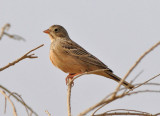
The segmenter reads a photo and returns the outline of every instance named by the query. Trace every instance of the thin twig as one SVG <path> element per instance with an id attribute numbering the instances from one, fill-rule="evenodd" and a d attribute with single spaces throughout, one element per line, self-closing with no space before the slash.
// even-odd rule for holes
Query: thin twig
<path id="1" fill-rule="evenodd" d="M 71 116 L 71 92 L 72 84 L 74 84 L 69 82 L 67 92 L 67 107 L 68 111 L 67 109 L 68 112 L 68 116 Z M 70 78 L 69 81 L 71 81 Z"/>
<path id="2" fill-rule="evenodd" d="M 78 115 L 81 116 L 88 114 L 87 113 L 93 110 L 98 107 L 99 107 L 98 110 L 97 110 L 91 115 L 95 115 L 93 114 L 98 111 L 101 107 L 102 106 L 103 107 L 111 102 L 123 97 L 126 96 L 134 94 L 143 93 L 149 92 L 153 92 L 160 93 L 160 91 L 154 90 L 140 90 L 142 91 L 138 91 L 129 93 L 130 92 L 123 93 L 119 95 L 117 95 L 113 98 L 114 97 L 107 98 L 110 96 L 114 94 L 114 92 L 110 94 L 102 100 L 96 104 L 87 109 Z M 159 84 L 157 83 L 148 83 L 149 85 L 158 85 L 159 87 Z M 147 82 L 151 81 L 154 77 L 155 78 L 155 77 L 156 76 L 152 77 L 153 78 L 148 81 Z M 147 85 L 147 83 L 144 83 L 143 84 L 143 85 Z M 121 88 L 123 89 L 119 89 L 122 90 L 127 88 Z M 140 84 L 137 85 L 142 85 L 142 84 L 141 82 Z M 158 76 L 157 74 L 156 77 Z"/>
<path id="3" fill-rule="evenodd" d="M 14 65 L 20 61 L 27 58 L 33 59 L 31 58 L 39 58 L 36 56 L 33 55 L 35 54 L 31 54 L 29 56 L 29 52 L 30 53 L 33 51 L 34 51 L 39 48 L 45 45 L 43 44 L 31 50 L 25 54 L 21 57 L 11 63 L 10 63 L 7 65 L 1 68 L 0 67 L 0 71 L 2 71 L 7 68 Z"/>
<path id="4" fill-rule="evenodd" d="M 127 73 L 119 83 L 115 91 L 115 92 L 112 97 L 115 97 L 120 88 L 120 87 L 125 80 L 136 67 L 146 55 L 156 48 L 159 44 L 160 46 L 160 41 L 154 45 L 148 50 L 140 56 L 140 57 L 136 62 L 129 70 Z"/>
<path id="5" fill-rule="evenodd" d="M 6 24 L 1 28 L 0 39 L 1 40 L 3 36 L 4 35 L 8 36 L 10 38 L 17 40 L 21 40 L 25 41 L 26 40 L 22 37 L 18 35 L 12 35 L 6 32 L 5 31 L 9 29 L 11 25 L 9 24 L 10 23 Z"/>
<path id="6" fill-rule="evenodd" d="M 7 100 L 9 101 L 12 106 L 13 110 L 13 115 L 16 116 L 17 116 L 16 110 L 15 106 L 10 98 L 6 95 L 4 91 L 0 90 L 0 93 L 4 95 Z"/>
<path id="7" fill-rule="evenodd" d="M 141 70 L 131 81 L 130 84 L 134 84 L 132 83 L 145 71 Z"/>
<path id="8" fill-rule="evenodd" d="M 110 99 L 114 99 L 115 98 L 118 91 L 119 91 L 120 87 L 124 81 L 129 75 L 138 64 L 138 62 L 139 64 L 141 60 L 150 52 L 160 44 L 160 42 L 159 42 L 153 46 L 140 57 L 137 61 L 131 68 L 125 76 L 119 83 L 115 91 L 116 92 L 114 92 L 111 94 L 109 94 L 113 96 L 111 96 L 112 98 Z M 146 84 L 147 83 L 151 80 L 155 78 L 160 75 L 160 74 L 158 75 L 157 75 L 149 80 L 145 82 L 140 85 L 139 84 L 136 88 L 139 87 L 142 85 Z M 100 107 L 98 109 L 94 111 L 92 115 L 94 115 L 97 111 L 109 103 L 104 103 L 106 104 L 102 104 L 102 106 L 99 106 L 101 107 L 97 106 Z M 128 91 L 127 93 L 128 93 L 133 90 L 135 89 L 134 87 L 133 89 Z M 103 101 L 103 100 L 99 102 L 100 103 L 104 102 Z M 124 91 L 124 93 L 122 95 L 126 93 L 126 91 Z M 131 82 L 132 83 L 134 80 Z M 98 105 L 100 104 L 96 104 Z"/>
<path id="9" fill-rule="evenodd" d="M 130 82 L 131 85 L 143 72 L 143 70 L 139 72 Z M 133 89 L 135 89 L 135 85 L 134 88 L 130 89 L 129 91 L 133 91 Z M 125 89 L 123 93 L 127 92 L 128 89 Z"/>
<path id="10" fill-rule="evenodd" d="M 111 95 L 113 96 L 111 97 L 106 100 L 104 100 L 104 99 L 99 102 L 96 104 L 87 109 L 79 114 L 79 116 L 81 116 L 85 115 L 89 112 L 93 110 L 98 107 L 102 106 L 103 105 L 109 104 L 110 102 L 115 101 L 115 100 L 123 97 L 127 95 L 135 94 L 137 93 L 135 92 L 133 93 L 134 92 L 130 93 L 126 93 L 126 92 L 119 95 L 117 95 L 117 93 L 120 89 L 120 87 L 125 80 L 135 68 L 146 55 L 159 45 L 160 45 L 160 40 L 158 43 L 153 46 L 142 55 L 130 69 L 127 73 L 119 83 L 115 91 L 115 93 L 114 91 Z M 78 75 L 70 81 L 69 85 L 71 85 L 72 82 L 79 77 L 86 74 L 93 74 L 95 72 L 101 71 L 106 69 L 99 69 L 101 70 L 92 71 L 83 73 L 83 74 Z M 69 96 L 71 92 L 68 92 L 69 94 L 68 93 L 67 97 Z M 142 93 L 140 92 L 136 92 L 139 93 Z M 149 92 L 151 92 L 150 90 Z M 155 92 L 154 90 L 153 92 Z M 70 104 L 70 101 L 69 102 Z"/>
<path id="11" fill-rule="evenodd" d="M 146 114 L 150 114 L 149 113 L 137 110 L 124 109 L 116 109 L 112 110 L 106 111 L 106 113 L 112 112 L 115 111 L 113 112 L 118 111 L 129 111 L 127 112 L 131 111 L 129 112 L 134 112 Z"/>
<path id="12" fill-rule="evenodd" d="M 92 116 L 109 116 L 118 115 L 116 116 L 123 115 L 129 115 L 132 116 L 130 115 L 143 116 L 155 116 L 157 115 L 147 114 L 139 113 L 125 112 L 115 112 L 113 113 L 107 113 L 94 115 Z"/>
<path id="13" fill-rule="evenodd" d="M 29 112 L 27 106 L 26 108 L 26 104 L 21 96 L 22 95 L 17 94 L 19 93 L 13 92 L 11 94 L 10 93 L 8 97 L 12 96 L 13 95 L 19 96 L 17 97 L 21 99 L 20 100 L 25 104 L 24 106 L 28 115 L 29 116 Z"/>
<path id="14" fill-rule="evenodd" d="M 116 98 L 113 99 L 112 97 L 108 99 L 108 100 L 103 103 L 105 104 L 102 103 L 101 102 L 102 106 L 103 106 L 111 102 L 110 101 L 112 102 L 112 98 L 113 100 L 118 99 L 126 96 L 129 96 L 134 94 L 145 93 L 149 93 L 147 92 L 152 93 L 150 92 L 156 93 L 160 93 L 160 91 L 158 90 L 139 90 L 141 91 L 137 91 L 129 93 L 118 95 L 114 97 Z M 111 113 L 105 113 L 107 112 L 100 114 L 96 115 L 94 115 L 95 113 L 92 114 L 92 116 L 103 116 L 111 115 Z M 119 115 L 117 114 L 121 115 L 123 115 L 117 112 L 112 114 L 113 115 L 117 115 L 115 114 Z M 142 113 L 140 114 L 144 113 L 146 113 L 146 112 L 138 111 Z M 128 116 L 130 114 L 129 112 Z M 147 115 L 152 115 L 150 114 L 149 114 Z M 112 111 L 114 111 L 113 109 Z M 110 111 L 106 111 L 108 112 Z M 125 115 L 127 115 L 126 113 Z M 132 113 L 131 115 L 133 115 Z M 108 103 L 108 101 L 109 101 L 109 102 Z M 107 103 L 105 103 L 105 102 L 106 102 Z M 134 110 L 133 109 L 133 111 L 134 111 Z M 104 115 L 104 114 L 105 114 L 106 115 Z M 145 114 L 143 114 L 143 115 L 144 115 Z M 81 116 L 81 115 L 80 114 L 80 116 Z"/>
<path id="15" fill-rule="evenodd" d="M 68 116 L 71 116 L 71 91 L 72 85 L 74 80 L 83 75 L 87 74 L 91 74 L 97 72 L 104 71 L 108 69 L 100 69 L 98 70 L 92 71 L 83 73 L 76 76 L 71 80 L 70 79 L 68 83 L 67 96 L 67 106 Z"/>
<path id="16" fill-rule="evenodd" d="M 159 76 L 160 76 L 160 74 L 157 74 L 157 75 L 144 82 L 136 86 L 134 89 L 138 88 L 143 85 L 145 85 L 145 84 Z"/>
<path id="17" fill-rule="evenodd" d="M 129 95 L 141 93 L 160 93 L 160 90 L 138 90 L 140 91 L 136 91 L 128 93 L 125 95 Z"/>
<path id="18" fill-rule="evenodd" d="M 0 39 L 1 40 L 5 32 L 5 30 L 10 28 L 10 24 L 8 23 L 6 24 L 1 28 Z"/>
<path id="19" fill-rule="evenodd" d="M 115 110 L 111 110 L 104 112 L 106 113 L 94 115 L 92 116 L 102 116 L 115 115 L 138 115 L 147 116 L 151 116 L 151 114 L 146 112 L 136 110 L 124 109 L 113 109 Z M 119 112 L 118 113 L 118 111 L 119 111 Z"/>
<path id="20" fill-rule="evenodd" d="M 98 108 L 93 112 L 91 116 L 94 116 L 95 113 L 106 105 L 107 104 L 102 104 L 104 105 L 99 106 L 99 108 Z"/>
<path id="21" fill-rule="evenodd" d="M 133 85 L 136 87 L 132 89 L 134 90 L 139 87 L 143 85 L 153 85 L 160 86 L 160 84 L 158 83 L 147 83 L 150 81 L 159 76 L 160 74 L 157 75 L 151 78 L 143 83 Z M 100 106 L 97 107 L 100 107 L 96 109 L 92 114 L 92 116 L 94 116 L 95 113 L 106 105 L 108 105 L 106 103 Z M 108 95 L 101 101 L 98 103 L 103 103 L 104 102 L 108 100 L 106 99 L 115 93 L 113 92 Z M 129 94 L 129 92 L 133 91 L 131 90 L 127 91 L 125 91 L 120 95 L 125 95 Z M 118 91 L 120 91 L 125 89 L 127 88 L 123 88 Z M 113 97 L 110 98 L 115 99 Z"/>
<path id="22" fill-rule="evenodd" d="M 35 116 L 39 116 L 38 115 L 35 111 L 33 111 L 31 107 L 30 107 L 25 103 L 18 98 L 18 97 L 13 94 L 12 96 L 23 105 L 26 107 L 28 107 L 26 108 L 30 110 L 30 112 L 32 112 Z M 1 85 L 0 84 L 0 88 L 1 88 L 6 92 L 10 94 L 13 93 L 11 91 Z"/>

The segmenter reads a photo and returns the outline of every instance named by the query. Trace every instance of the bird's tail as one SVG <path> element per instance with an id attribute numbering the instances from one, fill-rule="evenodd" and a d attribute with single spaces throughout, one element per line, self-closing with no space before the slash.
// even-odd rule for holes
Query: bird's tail
<path id="1" fill-rule="evenodd" d="M 121 80 L 121 78 L 117 76 L 110 71 L 105 71 L 103 72 L 97 72 L 96 74 L 109 78 L 114 80 L 118 82 L 118 84 Z M 124 80 L 123 85 L 129 89 L 131 89 L 135 87 L 126 81 L 125 82 Z"/>

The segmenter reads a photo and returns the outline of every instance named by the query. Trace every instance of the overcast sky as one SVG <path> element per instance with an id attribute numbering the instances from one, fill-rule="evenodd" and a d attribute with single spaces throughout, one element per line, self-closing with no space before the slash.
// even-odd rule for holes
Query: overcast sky
<path id="1" fill-rule="evenodd" d="M 49 36 L 43 33 L 43 31 L 52 25 L 57 24 L 64 26 L 67 30 L 71 39 L 72 39 L 101 60 L 110 68 L 113 70 L 116 75 L 123 77 L 129 69 L 142 54 L 153 45 L 160 40 L 160 0 L 78 0 L 21 0 L 0 0 L 0 27 L 7 23 L 11 23 L 11 27 L 8 32 L 12 34 L 16 34 L 25 38 L 27 42 L 20 41 L 16 41 L 4 36 L 0 42 L 0 67 L 4 66 L 10 62 L 14 61 L 25 53 L 43 43 L 45 46 L 33 52 L 40 58 L 36 59 L 26 59 L 0 73 L 0 84 L 12 91 L 20 94 L 26 102 L 30 106 L 41 116 L 46 116 L 45 110 L 47 109 L 53 116 L 67 116 L 67 87 L 65 84 L 65 80 L 66 74 L 52 65 L 49 59 L 49 53 L 50 41 Z M 76 80 L 72 92 L 72 114 L 75 116 L 87 108 L 95 104 L 115 89 L 117 85 L 115 81 L 95 75 L 85 75 Z M 152 94 L 142 94 L 124 98 L 116 101 L 110 104 L 98 113 L 108 110 L 115 109 L 129 109 L 146 111 L 152 113 L 158 113 L 160 108 L 160 101 L 159 103 L 160 94 L 150 93 Z M 160 47 L 158 47 L 143 60 L 129 77 L 127 81 L 132 80 L 140 71 L 145 70 L 134 83 L 142 82 L 159 73 L 160 73 Z M 25 110 L 23 106 L 15 101 L 19 116 L 25 116 Z M 10 103 L 7 106 L 7 114 L 4 116 L 11 116 L 12 114 Z M 0 115 L 3 116 L 3 105 L 1 104 L 0 107 Z M 0 99 L 0 104 L 4 102 L 4 98 L 1 94 Z M 140 89 L 153 89 L 148 86 L 142 87 Z M 160 82 L 159 76 L 158 78 L 151 82 Z M 160 88 L 153 88 L 158 90 Z"/>

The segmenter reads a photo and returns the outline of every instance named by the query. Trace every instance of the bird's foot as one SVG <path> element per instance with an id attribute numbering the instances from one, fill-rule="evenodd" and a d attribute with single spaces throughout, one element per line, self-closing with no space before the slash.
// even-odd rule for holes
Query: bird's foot
<path id="1" fill-rule="evenodd" d="M 74 76 L 74 74 L 70 74 L 65 78 L 66 84 L 67 85 L 70 83 Z M 71 84 L 73 87 L 74 83 L 74 82 L 72 82 Z"/>
<path id="2" fill-rule="evenodd" d="M 65 78 L 66 82 L 66 85 L 68 85 L 74 77 L 75 76 L 79 74 L 80 73 L 69 73 L 69 75 Z M 72 82 L 71 85 L 74 86 L 74 82 Z"/>

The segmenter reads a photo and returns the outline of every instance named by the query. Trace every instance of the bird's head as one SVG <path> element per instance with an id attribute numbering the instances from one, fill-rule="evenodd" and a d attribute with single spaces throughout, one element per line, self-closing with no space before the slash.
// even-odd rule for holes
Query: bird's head
<path id="1" fill-rule="evenodd" d="M 63 27 L 59 25 L 54 25 L 52 26 L 48 29 L 42 32 L 49 34 L 51 39 L 62 38 L 69 38 L 68 34 L 64 27 Z"/>

